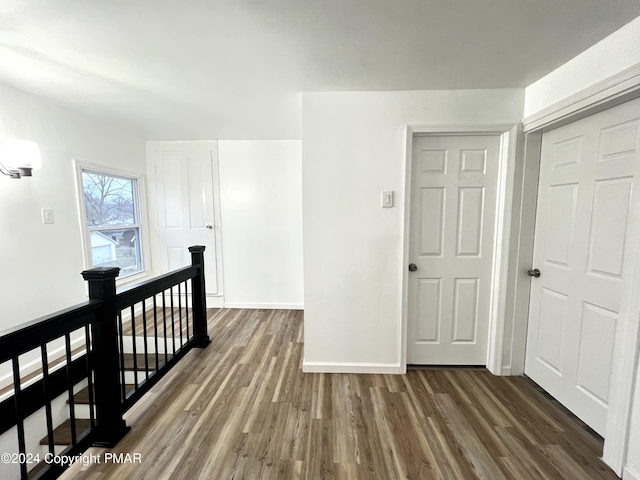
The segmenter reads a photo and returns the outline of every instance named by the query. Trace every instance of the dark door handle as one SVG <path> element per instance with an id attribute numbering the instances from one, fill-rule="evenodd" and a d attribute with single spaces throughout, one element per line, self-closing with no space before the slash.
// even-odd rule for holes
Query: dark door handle
<path id="1" fill-rule="evenodd" d="M 541 276 L 541 273 L 539 269 L 534 269 L 532 270 L 528 270 L 527 274 L 530 276 L 535 277 L 537 278 Z"/>
<path id="2" fill-rule="evenodd" d="M 416 264 L 412 263 L 408 266 L 409 271 L 414 272 L 418 269 L 417 268 Z"/>

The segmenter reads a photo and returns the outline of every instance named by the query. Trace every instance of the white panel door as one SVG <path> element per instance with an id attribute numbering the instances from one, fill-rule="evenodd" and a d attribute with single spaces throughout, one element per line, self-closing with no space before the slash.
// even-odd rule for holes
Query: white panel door
<path id="1" fill-rule="evenodd" d="M 150 189 L 150 205 L 154 206 L 156 217 L 153 242 L 153 256 L 163 274 L 190 264 L 191 260 L 188 247 L 194 245 L 205 245 L 205 267 L 206 293 L 211 296 L 219 293 L 216 254 L 216 223 L 214 203 L 214 180 L 217 152 L 210 149 L 185 146 L 179 149 L 155 150 L 148 154 L 148 170 L 156 189 Z"/>
<path id="2" fill-rule="evenodd" d="M 621 282 L 626 273 L 627 233 L 632 211 L 637 208 L 637 198 L 632 196 L 632 182 L 635 168 L 640 159 L 640 100 L 636 100 L 548 132 L 543 135 L 533 266 L 541 271 L 541 276 L 532 280 L 525 373 L 601 435 L 604 435 L 608 405 L 610 371 L 620 300 Z"/>
<path id="3" fill-rule="evenodd" d="M 499 136 L 415 136 L 413 144 L 410 235 L 410 262 L 417 266 L 417 270 L 409 274 L 408 335 L 408 364 L 485 365 L 494 239 L 498 162 L 500 143 Z"/>

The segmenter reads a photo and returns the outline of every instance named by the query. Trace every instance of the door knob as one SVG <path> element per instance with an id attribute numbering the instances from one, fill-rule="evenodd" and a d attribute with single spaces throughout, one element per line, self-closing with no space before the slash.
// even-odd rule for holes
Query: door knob
<path id="1" fill-rule="evenodd" d="M 206 225 L 206 228 L 209 229 L 213 229 L 213 226 L 211 225 Z"/>
<path id="2" fill-rule="evenodd" d="M 416 264 L 412 263 L 408 266 L 409 271 L 414 272 L 418 269 L 417 268 Z"/>
<path id="3" fill-rule="evenodd" d="M 541 276 L 541 273 L 539 269 L 534 269 L 532 270 L 528 270 L 527 274 L 530 276 L 535 277 L 537 278 Z"/>

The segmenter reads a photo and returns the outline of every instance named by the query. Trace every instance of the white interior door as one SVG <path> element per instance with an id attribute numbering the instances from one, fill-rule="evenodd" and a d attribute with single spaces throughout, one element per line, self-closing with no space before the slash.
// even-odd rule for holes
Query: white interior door
<path id="1" fill-rule="evenodd" d="M 638 145 L 640 141 L 640 100 L 636 100 L 543 134 L 533 266 L 541 271 L 541 277 L 532 279 L 525 373 L 600 434 L 604 435 L 607 414 L 612 355 L 619 311 L 621 282 L 627 273 L 628 227 L 633 211 L 637 209 L 637 195 L 632 197 L 632 182 L 636 166 L 640 161 Z"/>
<path id="2" fill-rule="evenodd" d="M 492 274 L 497 182 L 500 143 L 499 136 L 415 136 L 413 146 L 410 227 L 410 262 L 416 265 L 417 270 L 409 274 L 408 335 L 407 362 L 413 364 L 486 365 L 490 287 Z"/>
<path id="3" fill-rule="evenodd" d="M 206 295 L 217 295 L 219 291 L 216 232 L 219 228 L 215 212 L 214 180 L 217 175 L 217 150 L 209 148 L 179 144 L 180 145 L 148 149 L 148 170 L 152 187 L 149 192 L 150 209 L 155 218 L 152 222 L 153 253 L 154 261 L 160 268 L 162 274 L 190 264 L 191 260 L 188 247 L 194 245 L 203 245 L 207 247 L 205 253 Z"/>

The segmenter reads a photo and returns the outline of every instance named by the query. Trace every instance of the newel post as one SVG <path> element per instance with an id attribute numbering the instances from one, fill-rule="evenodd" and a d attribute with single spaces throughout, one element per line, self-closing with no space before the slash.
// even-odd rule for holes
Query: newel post
<path id="1" fill-rule="evenodd" d="M 189 247 L 192 258 L 192 266 L 197 267 L 198 271 L 197 275 L 192 279 L 192 300 L 195 346 L 201 348 L 206 347 L 211 341 L 208 335 L 206 305 L 206 296 L 205 275 L 204 254 L 205 246 L 193 246 Z"/>
<path id="2" fill-rule="evenodd" d="M 95 371 L 95 393 L 97 429 L 95 446 L 106 447 L 113 447 L 130 430 L 123 418 L 123 408 L 121 396 L 119 354 L 118 346 L 116 290 L 116 278 L 119 274 L 120 268 L 110 268 L 100 267 L 82 272 L 83 277 L 88 283 L 90 300 L 102 300 L 101 318 L 92 325 L 92 339 L 93 363 Z"/>

